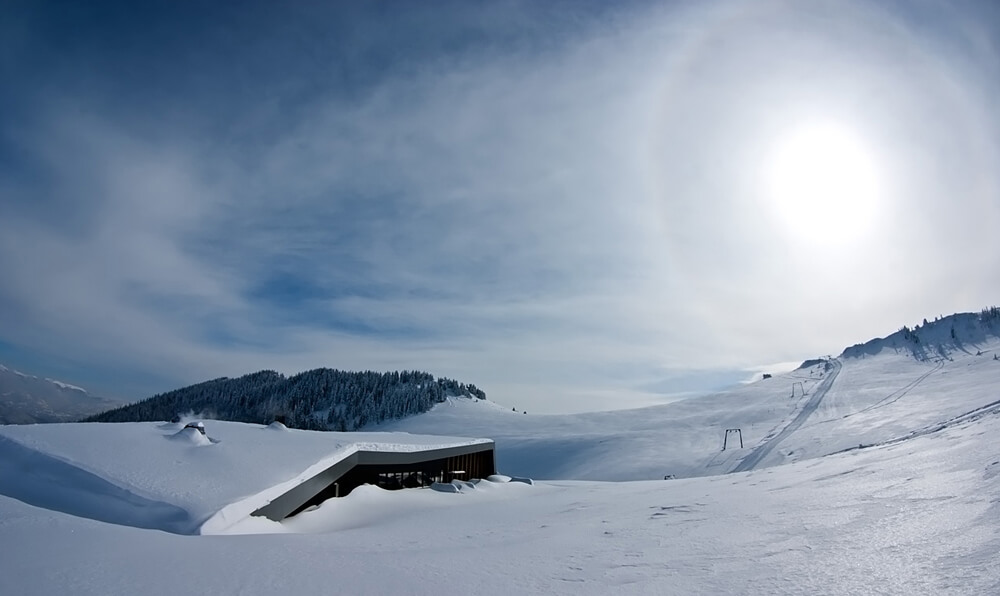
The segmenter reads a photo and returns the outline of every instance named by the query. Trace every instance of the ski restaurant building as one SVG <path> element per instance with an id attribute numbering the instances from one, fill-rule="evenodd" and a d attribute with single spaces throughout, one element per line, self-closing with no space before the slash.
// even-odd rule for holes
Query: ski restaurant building
<path id="1" fill-rule="evenodd" d="M 355 488 L 364 484 L 375 485 L 388 490 L 423 487 L 438 483 L 486 478 L 496 473 L 494 442 L 480 439 L 476 442 L 436 448 L 420 448 L 417 444 L 413 450 L 380 449 L 381 445 L 373 444 L 357 450 L 302 482 L 255 511 L 250 515 L 280 521 L 327 500 L 347 495 Z"/>
<path id="2" fill-rule="evenodd" d="M 267 426 L 215 420 L 189 422 L 83 423 L 36 425 L 0 425 L 0 461 L 23 462 L 23 469 L 34 473 L 13 476 L 21 498 L 28 504 L 111 523 L 180 534 L 252 533 L 331 498 L 343 497 L 364 483 L 387 489 L 417 488 L 439 483 L 441 492 L 459 492 L 465 487 L 461 482 L 487 478 L 496 472 L 494 442 L 490 439 L 420 435 L 401 432 L 326 432 L 289 429 L 277 422 Z"/>

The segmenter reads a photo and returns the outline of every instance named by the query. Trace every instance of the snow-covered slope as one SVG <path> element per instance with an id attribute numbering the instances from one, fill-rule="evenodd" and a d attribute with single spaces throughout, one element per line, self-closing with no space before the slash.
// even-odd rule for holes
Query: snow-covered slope
<path id="1" fill-rule="evenodd" d="M 499 408 L 488 402 L 452 400 L 422 415 L 373 427 L 378 430 L 492 437 L 496 441 L 498 469 L 545 479 L 636 480 L 722 474 L 735 469 L 751 450 L 776 436 L 799 416 L 831 372 L 821 361 L 813 366 L 763 380 L 724 393 L 641 409 L 572 415 L 526 415 Z M 925 426 L 941 422 L 1000 399 L 993 388 L 1000 386 L 1000 360 L 992 359 L 1000 350 L 998 338 L 984 338 L 973 351 L 952 353 L 947 359 L 920 361 L 908 353 L 884 352 L 877 356 L 840 358 L 838 375 L 826 394 L 795 432 L 784 437 L 756 467 L 766 467 L 889 440 Z M 727 429 L 740 429 L 745 449 L 733 449 L 733 435 L 727 450 L 721 451 Z"/>
<path id="2" fill-rule="evenodd" d="M 382 451 L 412 451 L 478 443 L 484 440 L 388 433 L 342 433 L 293 430 L 212 420 L 207 426 L 207 436 L 177 423 L 63 424 L 0 426 L 0 492 L 36 505 L 112 523 L 184 533 L 223 531 L 292 487 L 359 450 Z"/>
<path id="3" fill-rule="evenodd" d="M 749 447 L 777 429 L 794 415 L 804 401 L 798 387 L 795 399 L 791 397 L 793 382 L 808 390 L 822 381 L 822 364 L 809 369 L 795 371 L 741 387 L 729 392 L 640 409 L 566 415 L 541 415 L 523 414 L 500 408 L 487 401 L 451 400 L 422 415 L 377 426 L 370 429 L 419 433 L 465 434 L 492 437 L 497 443 L 497 461 L 499 470 L 547 479 L 637 480 L 662 478 L 666 475 L 685 476 L 707 475 L 728 472 L 740 450 L 721 451 L 727 428 L 741 428 L 745 445 Z"/>
<path id="4" fill-rule="evenodd" d="M 0 496 L 0 594 L 72 594 L 82 595 L 203 593 L 208 594 L 439 594 L 447 589 L 476 594 L 880 594 L 997 594 L 1000 584 L 996 555 L 1000 550 L 1000 460 L 993 439 L 1000 434 L 1000 417 L 994 409 L 894 443 L 745 473 L 699 478 L 619 483 L 556 481 L 529 485 L 501 484 L 462 494 L 410 491 L 361 490 L 297 517 L 294 524 L 274 524 L 275 535 L 191 537 L 150 531 L 75 517 Z"/>
<path id="5" fill-rule="evenodd" d="M 958 313 L 930 321 L 926 320 L 912 329 L 906 326 L 884 338 L 877 338 L 846 348 L 841 355 L 842 358 L 861 358 L 887 352 L 897 354 L 910 355 L 918 360 L 927 361 L 942 359 L 951 359 L 953 354 L 968 355 L 980 352 L 983 347 L 996 342 L 1000 336 L 1000 310 L 994 307 L 979 313 Z"/>
<path id="6" fill-rule="evenodd" d="M 381 427 L 399 434 L 370 436 L 365 441 L 390 444 L 418 440 L 401 431 L 495 438 L 501 472 L 537 475 L 535 485 L 485 482 L 455 495 L 423 490 L 389 492 L 367 486 L 278 524 L 257 518 L 252 525 L 218 526 L 219 536 L 179 536 L 108 518 L 122 502 L 169 516 L 171 506 L 184 512 L 209 511 L 203 492 L 215 505 L 259 493 L 259 486 L 279 482 L 246 462 L 258 456 L 286 465 L 269 436 L 291 434 L 243 424 L 208 422 L 208 434 L 221 442 L 197 445 L 190 437 L 167 441 L 177 430 L 147 425 L 55 425 L 32 437 L 31 427 L 2 427 L 0 442 L 0 594 L 348 593 L 353 594 L 438 594 L 447 589 L 479 594 L 968 594 L 1000 594 L 1000 459 L 995 442 L 1000 433 L 1000 343 L 987 337 L 976 348 L 922 361 L 892 349 L 820 363 L 725 393 L 642 410 L 544 417 L 511 412 L 489 403 L 453 400 L 424 415 Z M 745 448 L 720 449 L 726 429 L 740 428 Z M 306 461 L 325 457 L 309 437 L 295 452 Z M 86 506 L 106 514 L 81 516 L 64 505 L 80 496 Z M 119 451 L 128 451 L 121 466 L 109 462 Z M 25 487 L 44 487 L 33 494 L 16 494 Z M 67 473 L 60 461 L 87 475 Z M 119 498 L 108 485 L 133 496 Z"/>

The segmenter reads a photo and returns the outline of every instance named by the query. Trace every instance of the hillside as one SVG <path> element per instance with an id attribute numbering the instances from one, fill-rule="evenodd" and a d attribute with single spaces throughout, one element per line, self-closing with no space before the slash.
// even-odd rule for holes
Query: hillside
<path id="1" fill-rule="evenodd" d="M 278 419 L 292 429 L 352 431 L 366 425 L 421 413 L 450 397 L 485 399 L 486 394 L 476 387 L 445 378 L 435 378 L 430 373 L 411 371 L 379 373 L 375 372 L 350 372 L 321 368 L 288 377 L 273 371 L 261 371 L 234 379 L 220 378 L 161 394 L 87 418 L 86 422 L 135 422 L 172 420 L 188 415 L 241 422 L 267 424 Z"/>
<path id="2" fill-rule="evenodd" d="M 331 590 L 330 560 L 336 561 L 336 589 L 352 594 L 439 594 L 444 584 L 478 594 L 532 593 L 581 594 L 739 593 L 788 594 L 996 594 L 1000 572 L 994 561 L 1000 542 L 1000 464 L 992 440 L 999 433 L 1000 339 L 988 338 L 976 349 L 925 362 L 902 350 L 811 362 L 805 367 L 723 393 L 639 410 L 570 415 L 524 415 L 484 400 L 446 399 L 426 413 L 375 427 L 398 434 L 363 434 L 360 440 L 393 444 L 425 431 L 495 438 L 500 471 L 535 476 L 535 485 L 481 482 L 475 490 L 452 494 L 420 489 L 389 492 L 368 485 L 280 523 L 259 520 L 224 531 L 249 535 L 177 536 L 170 527 L 147 530 L 126 516 L 176 515 L 218 496 L 242 497 L 250 474 L 265 485 L 295 476 L 345 439 L 337 433 L 285 431 L 234 423 L 208 423 L 209 435 L 220 440 L 195 445 L 149 437 L 150 431 L 173 432 L 177 425 L 64 425 L 0 429 L 0 542 L 11 547 L 0 561 L 0 594 L 40 594 L 175 593 L 318 594 Z M 721 446 L 730 428 L 741 428 L 743 441 Z M 258 457 L 264 457 L 274 478 L 264 477 Z M 749 460 L 748 472 L 733 471 Z"/>
<path id="3" fill-rule="evenodd" d="M 496 441 L 498 468 L 507 472 L 528 475 L 536 478 L 620 481 L 709 476 L 733 472 L 754 449 L 769 444 L 801 416 L 798 426 L 762 457 L 753 469 L 768 468 L 898 439 L 997 404 L 994 388 L 1000 386 L 1000 362 L 993 357 L 1000 352 L 1000 338 L 980 344 L 981 355 L 960 353 L 936 362 L 917 361 L 908 353 L 885 352 L 863 358 L 839 358 L 840 371 L 819 402 L 810 403 L 827 375 L 826 361 L 717 394 L 641 409 L 566 415 L 522 415 L 483 401 L 450 400 L 421 415 L 371 426 L 367 430 L 488 436 Z M 738 436 L 732 436 L 725 451 L 726 429 L 739 429 L 745 448 L 739 449 Z"/>
<path id="4" fill-rule="evenodd" d="M 131 422 L 169 420 L 188 415 L 263 424 L 279 419 L 292 428 L 344 431 L 372 428 L 434 434 L 474 434 L 497 437 L 502 444 L 507 436 L 529 439 L 501 452 L 501 458 L 516 458 L 515 453 L 523 449 L 525 472 L 541 477 L 621 480 L 658 477 L 667 474 L 687 476 L 717 473 L 727 467 L 717 455 L 707 455 L 702 463 L 664 455 L 659 465 L 636 476 L 626 473 L 615 456 L 605 459 L 567 444 L 566 432 L 549 433 L 544 424 L 559 422 L 559 426 L 575 427 L 582 437 L 602 436 L 603 448 L 596 448 L 584 437 L 579 444 L 600 451 L 632 441 L 631 449 L 657 450 L 678 441 L 702 445 L 706 454 L 711 454 L 727 428 L 738 428 L 748 444 L 759 440 L 769 431 L 779 432 L 808 406 L 807 392 L 821 384 L 833 361 L 811 358 L 797 370 L 718 394 L 645 409 L 557 416 L 526 416 L 514 413 L 515 427 L 508 432 L 504 422 L 512 413 L 485 400 L 485 393 L 473 386 L 419 372 L 359 373 L 320 368 L 288 377 L 272 371 L 261 371 L 235 379 L 221 378 L 169 392 L 87 418 L 92 422 Z M 848 362 L 881 354 L 902 358 L 893 373 L 966 356 L 981 354 L 1000 338 L 1000 310 L 993 306 L 978 313 L 964 313 L 947 316 L 845 349 L 837 362 Z M 574 453 L 552 469 L 534 455 L 535 448 L 541 447 Z M 655 426 L 662 417 L 661 412 L 675 420 L 688 421 L 683 425 L 671 425 L 670 434 Z M 427 412 L 439 404 L 437 411 L 409 422 L 405 419 Z M 449 408 L 463 411 L 459 417 L 439 413 Z M 450 397 L 478 398 L 443 404 Z M 799 391 L 794 399 L 788 399 L 796 383 Z M 847 366 L 848 376 L 854 375 L 854 367 Z M 607 433 L 601 429 L 628 429 Z"/>
<path id="5" fill-rule="evenodd" d="M 904 326 L 894 333 L 882 338 L 877 338 L 846 348 L 841 355 L 842 358 L 862 358 L 886 351 L 897 353 L 908 354 L 920 361 L 930 361 L 938 359 L 951 359 L 955 353 L 970 354 L 979 352 L 981 345 L 1000 337 L 1000 308 L 994 306 L 984 309 L 979 313 L 960 313 L 936 318 L 932 321 L 925 320 L 912 328 Z"/>
<path id="6" fill-rule="evenodd" d="M 82 388 L 55 380 L 29 375 L 0 365 L 0 424 L 29 424 L 73 421 L 116 406 L 122 402 L 92 395 Z"/>
<path id="7" fill-rule="evenodd" d="M 400 431 L 422 434 L 468 434 L 496 440 L 498 468 L 539 478 L 618 481 L 706 476 L 735 472 L 753 449 L 770 444 L 753 468 L 769 467 L 890 441 L 992 406 L 999 397 L 990 390 L 1000 383 L 1000 342 L 997 308 L 949 316 L 907 332 L 920 336 L 920 343 L 905 339 L 904 331 L 848 349 L 837 359 L 810 359 L 796 370 L 715 394 L 642 409 L 563 415 L 523 415 L 487 402 L 450 400 L 421 415 L 370 426 L 367 430 Z M 745 449 L 722 448 L 729 429 L 739 429 Z M 819 397 L 823 384 L 835 371 L 836 377 Z"/>

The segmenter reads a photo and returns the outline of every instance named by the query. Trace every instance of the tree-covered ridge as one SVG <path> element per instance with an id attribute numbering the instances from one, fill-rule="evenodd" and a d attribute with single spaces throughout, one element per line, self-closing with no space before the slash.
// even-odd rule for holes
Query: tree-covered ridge
<path id="1" fill-rule="evenodd" d="M 219 378 L 161 394 L 87 418 L 85 422 L 126 422 L 170 420 L 187 413 L 195 413 L 204 417 L 251 423 L 267 424 L 277 419 L 294 428 L 318 430 L 351 431 L 371 424 L 425 412 L 448 397 L 464 397 L 485 399 L 486 394 L 475 386 L 417 371 L 387 372 L 349 372 L 326 368 L 320 368 L 288 377 L 274 371 L 261 371 L 233 379 Z"/>

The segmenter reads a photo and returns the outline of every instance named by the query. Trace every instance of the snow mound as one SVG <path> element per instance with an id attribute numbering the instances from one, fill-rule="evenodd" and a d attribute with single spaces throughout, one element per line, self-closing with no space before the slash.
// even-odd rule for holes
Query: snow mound
<path id="1" fill-rule="evenodd" d="M 248 517 L 253 511 L 357 451 L 413 452 L 493 442 L 483 439 L 391 433 L 345 433 L 292 430 L 285 432 L 261 432 L 266 426 L 212 420 L 209 435 L 202 435 L 197 425 L 186 428 L 162 423 L 77 423 L 0 426 L 0 497 L 11 496 L 40 507 L 113 523 L 183 534 L 219 533 Z"/>
<path id="2" fill-rule="evenodd" d="M 436 482 L 431 485 L 431 489 L 438 492 L 451 493 L 457 493 L 461 492 L 460 488 L 456 485 L 452 483 L 442 483 Z"/>
<path id="3" fill-rule="evenodd" d="M 476 484 L 467 481 L 457 480 L 453 480 L 452 483 L 454 485 L 461 491 L 476 490 Z"/>
<path id="4" fill-rule="evenodd" d="M 274 421 L 268 425 L 267 429 L 275 431 L 287 431 L 288 429 L 286 425 L 279 421 Z"/>
<path id="5" fill-rule="evenodd" d="M 209 438 L 195 427 L 187 426 L 176 433 L 166 437 L 170 440 L 198 446 L 205 446 L 213 444 Z"/>

